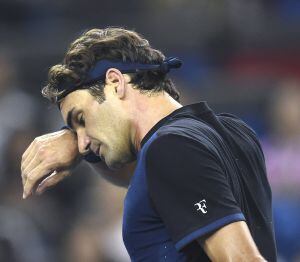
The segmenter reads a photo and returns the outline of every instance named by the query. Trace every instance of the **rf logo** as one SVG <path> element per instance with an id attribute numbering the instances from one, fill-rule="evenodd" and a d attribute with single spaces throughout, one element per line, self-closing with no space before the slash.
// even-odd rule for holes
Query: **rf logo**
<path id="1" fill-rule="evenodd" d="M 201 201 L 194 204 L 194 206 L 198 207 L 197 208 L 197 211 L 201 210 L 201 212 L 205 214 L 206 212 L 207 214 L 207 209 L 206 211 L 207 207 L 206 204 L 206 200 L 204 199 L 202 200 Z"/>

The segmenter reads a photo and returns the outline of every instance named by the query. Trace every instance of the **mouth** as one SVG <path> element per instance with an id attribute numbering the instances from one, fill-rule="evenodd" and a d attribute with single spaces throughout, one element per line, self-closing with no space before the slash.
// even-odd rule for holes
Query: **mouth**
<path id="1" fill-rule="evenodd" d="M 101 152 L 101 147 L 100 145 L 97 151 L 98 156 L 102 159 L 101 160 L 105 162 L 105 158 L 103 154 Z"/>
<path id="2" fill-rule="evenodd" d="M 94 148 L 92 147 L 90 147 L 91 151 L 96 155 L 99 156 L 100 150 L 100 144 L 99 146 Z"/>

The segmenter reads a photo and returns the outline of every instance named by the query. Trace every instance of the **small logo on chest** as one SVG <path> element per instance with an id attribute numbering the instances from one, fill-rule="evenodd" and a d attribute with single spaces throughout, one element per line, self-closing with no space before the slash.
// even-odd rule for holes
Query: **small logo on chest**
<path id="1" fill-rule="evenodd" d="M 194 204 L 195 207 L 196 205 L 197 209 L 195 210 L 199 211 L 199 210 L 203 213 L 205 213 L 203 214 L 207 213 L 207 212 L 206 208 L 207 210 L 206 201 L 205 199 L 202 200 Z"/>

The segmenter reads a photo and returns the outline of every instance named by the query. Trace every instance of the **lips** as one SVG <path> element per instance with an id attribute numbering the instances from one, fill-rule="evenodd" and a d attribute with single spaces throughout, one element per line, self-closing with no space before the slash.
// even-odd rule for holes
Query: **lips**
<path id="1" fill-rule="evenodd" d="M 100 156 L 101 160 L 105 162 L 105 158 L 103 154 L 101 154 L 100 149 L 101 151 L 101 146 L 99 146 L 98 152 L 98 156 Z"/>
<path id="2" fill-rule="evenodd" d="M 94 147 L 90 147 L 91 151 L 96 155 L 99 156 L 100 152 L 100 146 L 99 146 L 95 148 Z"/>
<path id="3" fill-rule="evenodd" d="M 100 152 L 101 145 L 100 147 L 100 144 L 96 151 L 96 155 L 101 157 Z"/>

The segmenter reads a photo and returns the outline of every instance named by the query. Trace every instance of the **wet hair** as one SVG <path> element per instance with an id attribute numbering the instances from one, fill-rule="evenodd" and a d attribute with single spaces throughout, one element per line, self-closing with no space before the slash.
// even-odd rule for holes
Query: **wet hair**
<path id="1" fill-rule="evenodd" d="M 42 90 L 43 96 L 55 103 L 59 102 L 57 98 L 65 91 L 65 87 L 70 86 L 79 86 L 83 84 L 89 71 L 94 67 L 97 62 L 103 60 L 118 61 L 148 64 L 161 64 L 165 58 L 161 51 L 152 48 L 147 40 L 139 34 L 133 31 L 120 28 L 114 28 L 110 27 L 103 29 L 93 29 L 84 33 L 72 43 L 66 53 L 62 63 L 55 65 L 50 68 L 48 75 L 48 83 Z M 179 94 L 170 78 L 168 76 L 166 72 L 154 71 L 144 71 L 141 72 L 129 74 L 134 88 L 138 89 L 146 93 L 155 93 L 163 91 L 167 92 L 175 100 L 179 101 Z M 98 81 L 87 88 L 94 97 L 100 102 L 106 99 L 103 90 L 104 86 L 104 81 Z"/>

